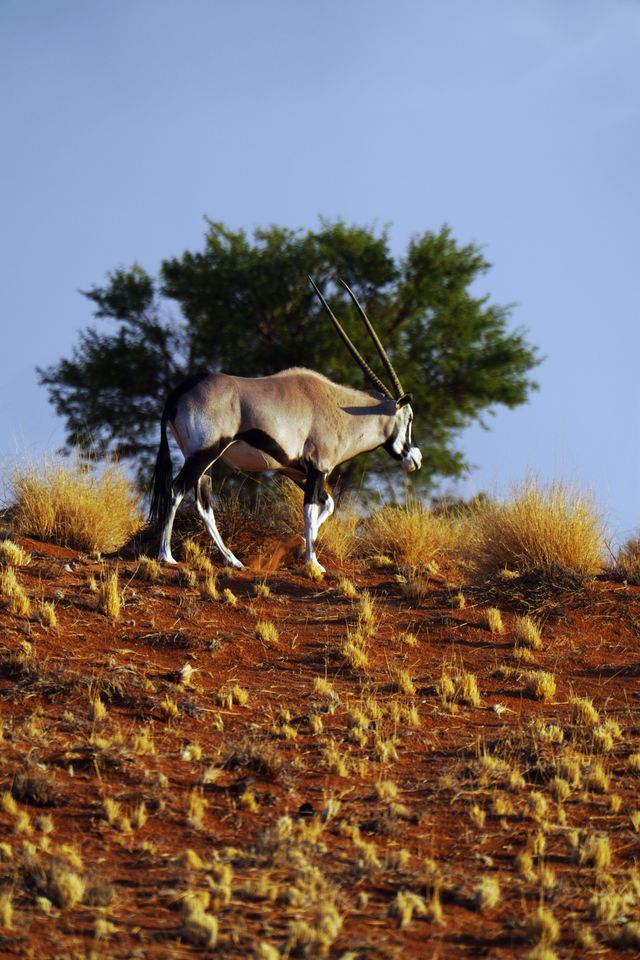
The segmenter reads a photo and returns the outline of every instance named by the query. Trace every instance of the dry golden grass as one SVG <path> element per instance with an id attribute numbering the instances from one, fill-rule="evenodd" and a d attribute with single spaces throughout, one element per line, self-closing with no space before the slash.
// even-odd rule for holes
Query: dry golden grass
<path id="1" fill-rule="evenodd" d="M 0 540 L 0 563 L 8 566 L 15 567 L 28 566 L 31 562 L 31 555 L 19 545 L 9 538 Z"/>
<path id="2" fill-rule="evenodd" d="M 257 639 L 266 644 L 277 644 L 279 639 L 279 635 L 277 627 L 271 621 L 263 620 L 257 620 L 255 631 Z"/>
<path id="3" fill-rule="evenodd" d="M 155 558 L 151 558 L 144 554 L 139 556 L 138 560 L 137 575 L 142 579 L 151 582 L 158 580 L 161 574 L 161 568 L 160 564 Z"/>
<path id="4" fill-rule="evenodd" d="M 455 554 L 458 541 L 460 523 L 456 518 L 433 514 L 422 502 L 414 501 L 402 506 L 386 505 L 375 511 L 363 521 L 361 531 L 361 549 L 366 555 L 373 556 L 385 555 L 392 557 L 394 561 L 413 567 L 429 563 L 439 556 Z"/>
<path id="5" fill-rule="evenodd" d="M 505 630 L 501 612 L 498 608 L 491 607 L 486 609 L 485 614 L 485 622 L 488 630 L 493 634 L 503 634 Z"/>
<path id="6" fill-rule="evenodd" d="M 501 502 L 487 502 L 467 517 L 464 523 L 464 560 L 479 578 L 499 575 L 502 570 L 516 571 L 520 574 L 539 572 L 550 575 L 559 572 L 581 577 L 597 573 L 602 567 L 605 538 L 603 521 L 591 499 L 578 493 L 575 489 L 558 481 L 543 487 L 534 479 L 530 479 L 515 489 L 511 499 Z"/>
<path id="7" fill-rule="evenodd" d="M 11 475 L 11 496 L 16 525 L 21 532 L 49 541 L 87 551 L 109 552 L 119 548 L 143 526 L 143 519 L 137 495 L 132 484 L 120 466 L 113 463 L 98 469 L 95 464 L 85 462 L 77 455 L 69 461 L 58 458 L 14 468 Z"/>
<path id="8" fill-rule="evenodd" d="M 111 619 L 117 619 L 120 614 L 122 603 L 122 598 L 119 586 L 119 574 L 117 566 L 113 570 L 106 572 L 98 593 L 98 609 Z"/>
<path id="9" fill-rule="evenodd" d="M 512 630 L 512 636 L 515 647 L 523 647 L 530 650 L 537 650 L 541 648 L 543 644 L 539 625 L 530 616 L 519 616 L 515 618 Z"/>

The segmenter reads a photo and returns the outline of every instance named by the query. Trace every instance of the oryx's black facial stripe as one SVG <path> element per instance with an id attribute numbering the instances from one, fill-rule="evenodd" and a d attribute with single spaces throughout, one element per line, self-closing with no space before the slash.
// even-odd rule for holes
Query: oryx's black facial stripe
<path id="1" fill-rule="evenodd" d="M 293 463 L 279 444 L 270 436 L 265 432 L 257 428 L 253 428 L 237 434 L 235 439 L 242 441 L 266 454 L 276 461 L 284 466 L 289 466 Z"/>
<path id="2" fill-rule="evenodd" d="M 392 458 L 396 460 L 401 461 L 403 457 L 403 454 L 399 454 L 395 451 L 394 446 L 397 436 L 397 434 L 394 434 L 386 440 L 383 446 L 385 450 L 389 453 Z"/>
<path id="3" fill-rule="evenodd" d="M 406 431 L 403 445 L 399 454 L 394 448 L 398 438 L 399 432 L 392 434 L 383 445 L 384 449 L 396 460 L 401 461 L 409 455 L 412 446 L 410 429 Z"/>

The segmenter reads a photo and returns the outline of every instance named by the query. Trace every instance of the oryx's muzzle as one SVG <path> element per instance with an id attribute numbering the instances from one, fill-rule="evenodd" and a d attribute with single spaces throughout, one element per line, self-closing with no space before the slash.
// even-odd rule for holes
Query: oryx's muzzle
<path id="1" fill-rule="evenodd" d="M 412 445 L 406 455 L 402 458 L 401 463 L 402 467 L 405 472 L 412 472 L 420 468 L 422 463 L 422 455 L 420 449 Z"/>

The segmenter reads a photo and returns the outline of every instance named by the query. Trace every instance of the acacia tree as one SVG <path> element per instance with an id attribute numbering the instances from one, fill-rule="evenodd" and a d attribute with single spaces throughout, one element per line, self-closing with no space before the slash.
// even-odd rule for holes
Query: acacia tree
<path id="1" fill-rule="evenodd" d="M 164 261 L 156 279 L 136 265 L 109 273 L 106 284 L 83 293 L 93 303 L 95 319 L 112 321 L 109 331 L 91 325 L 81 335 L 71 357 L 36 372 L 58 414 L 65 418 L 68 447 L 80 446 L 133 459 L 142 478 L 157 447 L 159 417 L 168 393 L 184 376 L 205 370 L 222 370 L 244 376 L 266 375 L 291 366 L 310 366 L 341 382 L 370 387 L 327 321 L 307 281 L 309 273 L 316 279 L 343 325 L 375 369 L 377 358 L 338 278 L 346 278 L 377 329 L 402 381 L 414 394 L 415 436 L 424 456 L 419 482 L 428 485 L 437 477 L 458 477 L 467 464 L 454 442 L 462 430 L 500 404 L 512 408 L 526 401 L 535 384 L 528 376 L 540 359 L 521 331 L 508 331 L 511 309 L 472 295 L 470 286 L 491 267 L 476 245 L 458 246 L 447 227 L 412 238 L 404 256 L 396 261 L 390 253 L 387 234 L 337 222 L 322 221 L 318 230 L 304 232 L 278 227 L 257 230 L 251 236 L 208 221 L 203 250 Z M 379 477 L 388 467 L 386 458 L 373 454 L 364 460 Z"/>

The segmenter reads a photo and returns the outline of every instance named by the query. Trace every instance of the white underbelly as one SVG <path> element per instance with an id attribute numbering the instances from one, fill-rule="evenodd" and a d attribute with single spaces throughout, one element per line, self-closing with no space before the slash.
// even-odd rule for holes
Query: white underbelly
<path id="1" fill-rule="evenodd" d="M 267 454 L 251 446 L 243 441 L 234 441 L 222 455 L 222 460 L 235 469 L 250 472 L 274 471 L 279 469 L 283 466 Z"/>

